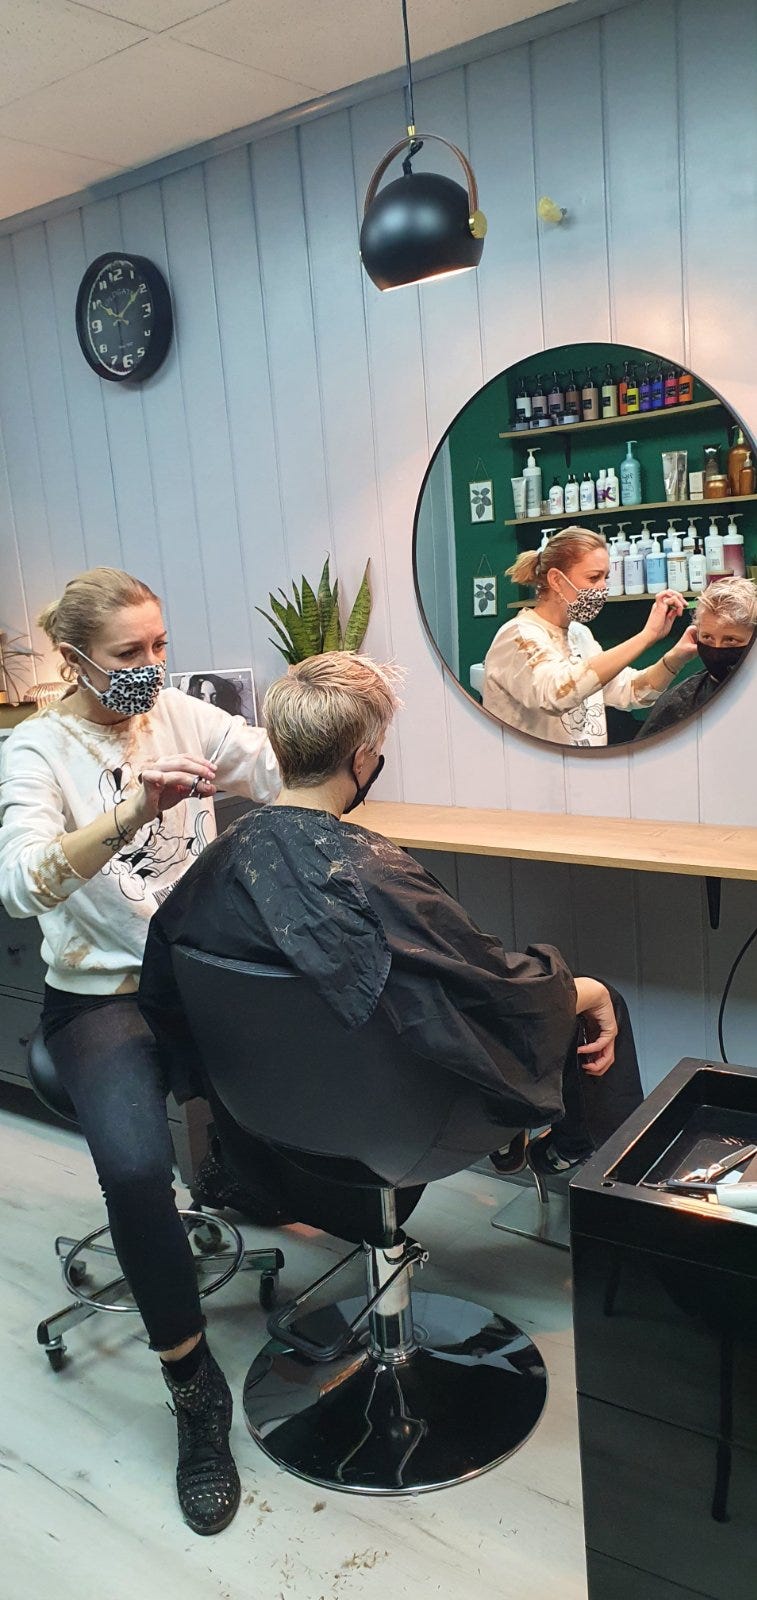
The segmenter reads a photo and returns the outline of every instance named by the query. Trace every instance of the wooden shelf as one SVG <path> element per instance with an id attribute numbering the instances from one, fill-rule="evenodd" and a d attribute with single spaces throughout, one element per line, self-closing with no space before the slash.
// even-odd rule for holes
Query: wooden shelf
<path id="1" fill-rule="evenodd" d="M 644 595 L 608 595 L 605 605 L 634 605 L 635 600 L 645 600 L 649 606 L 656 600 L 656 595 L 642 594 Z M 523 611 L 523 606 L 536 605 L 536 600 L 508 600 L 505 611 Z M 683 600 L 699 600 L 699 589 L 676 589 L 677 594 L 682 595 Z"/>
<path id="2" fill-rule="evenodd" d="M 541 435 L 571 434 L 582 433 L 588 430 L 650 423 L 664 417 L 670 418 L 674 415 L 688 415 L 716 409 L 727 410 L 728 408 L 720 400 L 709 400 L 662 408 L 654 411 L 629 413 L 615 418 L 569 424 L 554 424 L 548 429 L 511 430 L 499 433 L 499 438 L 506 440 L 529 440 Z"/>
<path id="3" fill-rule="evenodd" d="M 649 502 L 631 506 L 603 507 L 571 513 L 554 514 L 542 513 L 537 517 L 506 519 L 503 525 L 507 527 L 540 528 L 552 522 L 575 523 L 579 525 L 584 519 L 602 517 L 611 520 L 625 520 L 631 516 L 660 509 L 665 510 L 670 518 L 678 518 L 674 506 L 683 509 L 697 507 L 704 511 L 711 507 L 738 505 L 757 501 L 757 493 L 748 495 L 693 500 Z"/>
<path id="4" fill-rule="evenodd" d="M 543 813 L 368 801 L 351 820 L 406 848 L 571 863 L 598 867 L 634 869 L 647 872 L 757 880 L 757 828 Z"/>

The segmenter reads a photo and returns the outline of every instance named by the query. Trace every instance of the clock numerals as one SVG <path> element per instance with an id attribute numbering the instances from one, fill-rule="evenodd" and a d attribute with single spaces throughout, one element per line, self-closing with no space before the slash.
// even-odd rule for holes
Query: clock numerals
<path id="1" fill-rule="evenodd" d="M 172 333 L 172 313 L 168 288 L 158 268 L 140 257 L 130 258 L 115 255 L 101 257 L 92 264 L 81 283 L 77 300 L 77 332 L 82 350 L 88 362 L 99 375 L 117 381 L 127 378 L 140 379 L 154 372 L 167 353 Z"/>

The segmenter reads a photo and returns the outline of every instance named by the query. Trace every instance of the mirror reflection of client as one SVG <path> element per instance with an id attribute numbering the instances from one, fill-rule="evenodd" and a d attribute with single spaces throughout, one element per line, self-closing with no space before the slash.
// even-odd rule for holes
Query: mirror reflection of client
<path id="1" fill-rule="evenodd" d="M 657 595 L 643 628 L 626 641 L 604 651 L 587 626 L 599 613 L 606 602 L 609 555 L 604 539 L 586 529 L 574 525 L 553 536 L 543 551 L 523 551 L 506 573 L 515 584 L 535 586 L 537 593 L 535 607 L 523 609 L 498 631 L 486 656 L 483 706 L 505 723 L 545 740 L 569 746 L 605 746 L 608 742 L 606 707 L 627 711 L 652 705 L 697 651 L 693 627 L 653 666 L 637 672 L 630 663 L 668 636 L 674 620 L 686 609 L 682 595 L 669 589 Z"/>
<path id="2" fill-rule="evenodd" d="M 703 664 L 702 670 L 689 676 L 680 685 L 672 686 L 661 696 L 643 725 L 638 737 L 644 738 L 676 724 L 694 711 L 702 708 L 739 663 L 752 640 L 757 620 L 757 587 L 751 579 L 735 577 L 712 582 L 698 600 L 694 621 L 698 652 Z"/>
<path id="3" fill-rule="evenodd" d="M 181 1095 L 208 1092 L 223 1156 L 250 1190 L 251 1180 L 287 1216 L 297 1216 L 297 1174 L 281 1154 L 241 1134 L 204 1078 L 173 975 L 170 946 L 179 942 L 212 955 L 291 966 L 309 981 L 361 1047 L 361 1029 L 378 1007 L 412 1050 L 450 1072 L 479 1085 L 492 1107 L 492 1144 L 498 1128 L 552 1125 L 533 1145 L 528 1158 L 545 1170 L 566 1171 L 607 1138 L 643 1099 L 633 1037 L 623 998 L 592 977 L 573 977 L 556 948 L 543 944 L 515 954 L 477 927 L 460 905 L 408 853 L 368 829 L 342 820 L 364 797 L 383 766 L 382 745 L 398 704 L 389 672 L 364 657 L 336 651 L 302 661 L 268 689 L 263 714 L 285 783 L 276 803 L 250 813 L 201 856 L 151 920 L 138 1004 L 157 1037 L 165 1076 Z M 514 1171 L 509 1149 L 494 1164 Z"/>

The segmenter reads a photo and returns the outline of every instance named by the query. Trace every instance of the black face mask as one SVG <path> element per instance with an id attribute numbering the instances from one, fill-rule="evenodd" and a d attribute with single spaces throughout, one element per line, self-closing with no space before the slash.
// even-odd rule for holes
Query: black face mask
<path id="1" fill-rule="evenodd" d="M 715 647 L 698 642 L 697 647 L 698 653 L 706 669 L 712 678 L 721 683 L 738 664 L 745 653 L 746 646 L 736 647 Z"/>
<path id="2" fill-rule="evenodd" d="M 384 756 L 381 755 L 372 774 L 365 783 L 359 785 L 354 773 L 354 755 L 352 775 L 356 786 L 356 793 L 350 804 L 345 807 L 343 814 L 345 815 L 353 811 L 356 807 L 364 802 L 369 791 L 379 776 L 384 767 L 385 761 Z"/>

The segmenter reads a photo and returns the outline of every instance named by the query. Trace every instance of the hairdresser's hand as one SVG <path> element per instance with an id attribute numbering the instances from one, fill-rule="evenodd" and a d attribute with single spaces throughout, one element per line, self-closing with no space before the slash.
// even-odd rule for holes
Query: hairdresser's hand
<path id="1" fill-rule="evenodd" d="M 677 591 L 668 589 L 657 595 L 642 633 L 648 646 L 668 636 L 675 619 L 683 614 L 685 607 L 684 597 Z"/>
<path id="2" fill-rule="evenodd" d="M 670 667 L 674 668 L 677 673 L 698 653 L 697 627 L 693 624 L 688 627 L 677 642 L 666 652 L 666 659 Z"/>
<path id="3" fill-rule="evenodd" d="M 574 981 L 576 989 L 576 1013 L 583 1027 L 585 1041 L 578 1046 L 577 1053 L 582 1069 L 592 1076 L 602 1076 L 612 1066 L 615 1056 L 615 1040 L 618 1028 L 611 997 L 605 985 L 594 979 L 578 976 Z"/>
<path id="4" fill-rule="evenodd" d="M 191 794 L 203 798 L 215 793 L 215 765 L 209 762 L 184 753 L 164 757 L 144 767 L 139 775 L 139 788 L 124 801 L 123 810 L 119 812 L 119 821 L 136 823 L 139 827 L 153 820 L 159 813 L 172 808 Z"/>

